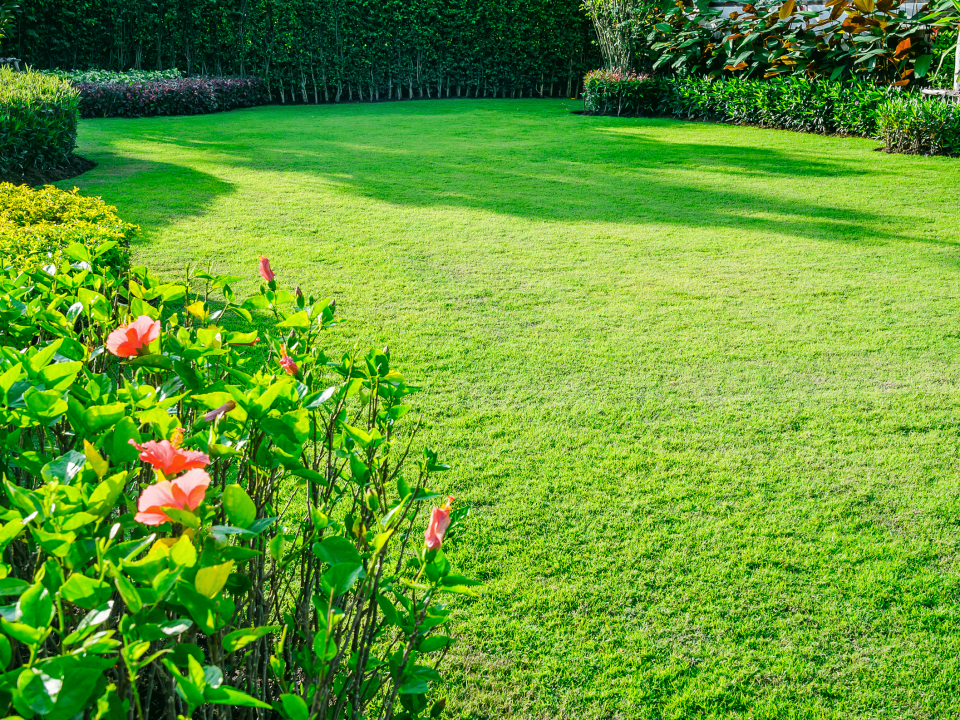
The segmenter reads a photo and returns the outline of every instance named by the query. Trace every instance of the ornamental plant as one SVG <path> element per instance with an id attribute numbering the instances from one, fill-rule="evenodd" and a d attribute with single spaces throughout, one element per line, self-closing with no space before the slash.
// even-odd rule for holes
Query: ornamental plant
<path id="1" fill-rule="evenodd" d="M 79 96 L 66 80 L 30 71 L 17 73 L 8 68 L 0 68 L 0 173 L 22 172 L 34 169 L 46 169 L 62 167 L 69 164 L 76 142 Z"/>
<path id="2" fill-rule="evenodd" d="M 8 717 L 66 720 L 76 717 L 149 720 L 153 718 L 417 718 L 440 715 L 441 663 L 453 641 L 448 632 L 452 599 L 475 593 L 476 582 L 455 573 L 446 552 L 468 509 L 429 490 L 432 474 L 448 470 L 431 449 L 418 451 L 411 401 L 416 390 L 396 367 L 389 350 L 327 355 L 326 333 L 337 324 L 334 302 L 282 289 L 266 262 L 258 292 L 240 302 L 233 289 L 240 277 L 193 271 L 187 283 L 168 283 L 141 266 L 122 273 L 103 261 L 111 244 L 92 250 L 78 242 L 46 266 L 6 267 L 0 274 L 0 599 L 0 707 Z"/>

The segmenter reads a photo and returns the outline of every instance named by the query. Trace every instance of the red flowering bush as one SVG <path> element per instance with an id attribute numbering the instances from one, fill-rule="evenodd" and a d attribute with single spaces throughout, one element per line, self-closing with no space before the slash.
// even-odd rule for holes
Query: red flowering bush
<path id="1" fill-rule="evenodd" d="M 241 303 L 232 287 L 241 278 L 194 272 L 190 285 L 164 282 L 142 267 L 119 274 L 101 259 L 113 250 L 108 242 L 94 251 L 75 243 L 45 268 L 0 270 L 0 599 L 0 711 L 25 718 L 189 718 L 205 705 L 204 718 L 419 718 L 439 715 L 444 703 L 433 698 L 442 681 L 438 669 L 450 645 L 448 597 L 473 594 L 474 581 L 455 574 L 445 551 L 466 510 L 427 490 L 432 474 L 447 469 L 429 449 L 410 463 L 416 433 L 407 424 L 414 392 L 386 349 L 365 355 L 325 354 L 322 339 L 337 322 L 332 301 L 283 290 L 265 259 L 259 291 Z"/>
<path id="2" fill-rule="evenodd" d="M 141 117 L 163 115 L 188 115 L 203 114 L 266 104 L 269 100 L 265 84 L 257 77 L 193 77 L 189 78 L 129 83 L 78 82 L 73 84 L 80 94 L 80 112 L 82 117 Z"/>

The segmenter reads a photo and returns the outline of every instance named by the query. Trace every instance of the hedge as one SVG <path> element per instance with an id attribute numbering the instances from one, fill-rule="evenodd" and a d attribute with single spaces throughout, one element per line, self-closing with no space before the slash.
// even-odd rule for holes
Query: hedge
<path id="1" fill-rule="evenodd" d="M 864 82 L 834 82 L 795 76 L 765 80 L 736 78 L 660 77 L 598 70 L 587 74 L 584 83 L 584 106 L 587 113 L 670 117 L 730 122 L 816 133 L 872 137 L 885 140 L 888 152 L 960 155 L 960 106 L 938 99 L 924 99 L 910 91 Z"/>
<path id="2" fill-rule="evenodd" d="M 272 100 L 280 102 L 323 102 L 459 96 L 569 96 L 577 92 L 584 72 L 600 63 L 590 23 L 581 10 L 579 0 L 507 0 L 489 5 L 472 0 L 410 0 L 376 4 L 359 0 L 210 0 L 171 3 L 151 0 L 18 0 L 22 12 L 0 51 L 22 58 L 37 68 L 90 68 L 164 70 L 177 67 L 187 75 L 256 75 L 265 79 Z"/>
<path id="3" fill-rule="evenodd" d="M 34 169 L 42 170 L 60 167 L 68 163 L 76 143 L 79 94 L 66 80 L 33 72 L 15 72 L 7 68 L 0 68 L 0 173 L 22 172 Z"/>
<path id="4" fill-rule="evenodd" d="M 130 84 L 118 83 L 79 82 L 74 84 L 80 93 L 80 112 L 83 117 L 139 117 L 163 115 L 194 115 L 262 105 L 269 101 L 264 82 L 258 78 L 246 78 L 196 77 L 183 79 L 140 82 Z"/>
<path id="5" fill-rule="evenodd" d="M 765 80 L 737 78 L 675 77 L 657 77 L 596 71 L 585 76 L 584 106 L 589 113 L 670 116 L 685 119 L 702 119 L 826 134 L 875 136 L 877 132 L 877 110 L 884 102 L 904 94 L 899 88 L 868 83 L 814 80 L 799 76 Z"/>
<path id="6" fill-rule="evenodd" d="M 138 227 L 120 219 L 116 213 L 116 208 L 106 204 L 99 198 L 81 196 L 76 188 L 66 192 L 50 185 L 39 189 L 7 183 L 0 183 L 0 266 L 14 265 L 18 267 L 57 264 L 66 248 L 75 243 L 80 243 L 100 255 L 100 261 L 123 272 L 129 265 L 128 251 L 129 242 Z"/>

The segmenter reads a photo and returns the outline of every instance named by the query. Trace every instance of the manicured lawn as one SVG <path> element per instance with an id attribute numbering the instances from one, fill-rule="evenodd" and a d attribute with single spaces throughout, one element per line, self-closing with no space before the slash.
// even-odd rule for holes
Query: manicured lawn
<path id="1" fill-rule="evenodd" d="M 422 382 L 426 437 L 454 466 L 447 488 L 476 512 L 454 555 L 467 572 L 487 581 L 482 599 L 461 609 L 450 706 L 456 718 L 960 718 L 960 452 L 960 160 L 883 155 L 870 140 L 829 138 L 730 126 L 571 115 L 575 102 L 463 100 L 311 107 L 275 107 L 192 118 L 84 121 L 79 151 L 101 165 L 74 182 L 144 227 L 134 256 L 173 277 L 189 262 L 252 275 L 260 252 L 270 256 L 281 280 L 334 296 L 348 323 L 329 337 L 331 348 L 388 344 L 409 376 Z"/>

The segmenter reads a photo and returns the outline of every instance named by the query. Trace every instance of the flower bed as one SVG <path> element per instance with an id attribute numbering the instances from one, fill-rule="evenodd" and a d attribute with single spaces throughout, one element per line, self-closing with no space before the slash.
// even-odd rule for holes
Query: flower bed
<path id="1" fill-rule="evenodd" d="M 72 243 L 43 266 L 4 263 L 0 273 L 0 519 L 0 590 L 6 606 L 0 618 L 0 705 L 5 717 L 191 717 L 204 705 L 231 706 L 234 718 L 254 718 L 258 708 L 288 720 L 343 716 L 344 708 L 364 718 L 438 716 L 444 703 L 433 699 L 442 683 L 438 668 L 453 640 L 446 633 L 451 595 L 472 595 L 475 582 L 454 573 L 445 552 L 468 509 L 427 490 L 433 474 L 447 469 L 430 449 L 407 461 L 416 430 L 407 423 L 413 392 L 387 349 L 363 355 L 324 353 L 325 336 L 337 323 L 333 301 L 283 289 L 266 259 L 261 257 L 259 289 L 241 302 L 233 289 L 240 277 L 194 271 L 186 284 L 166 282 L 141 266 L 124 271 L 104 257 L 117 246 Z"/>
<path id="2" fill-rule="evenodd" d="M 126 82 L 74 82 L 80 94 L 80 113 L 84 118 L 105 117 L 141 117 L 163 115 L 190 115 L 210 113 L 266 104 L 270 100 L 265 85 L 259 78 L 203 77 L 167 80 Z"/>

